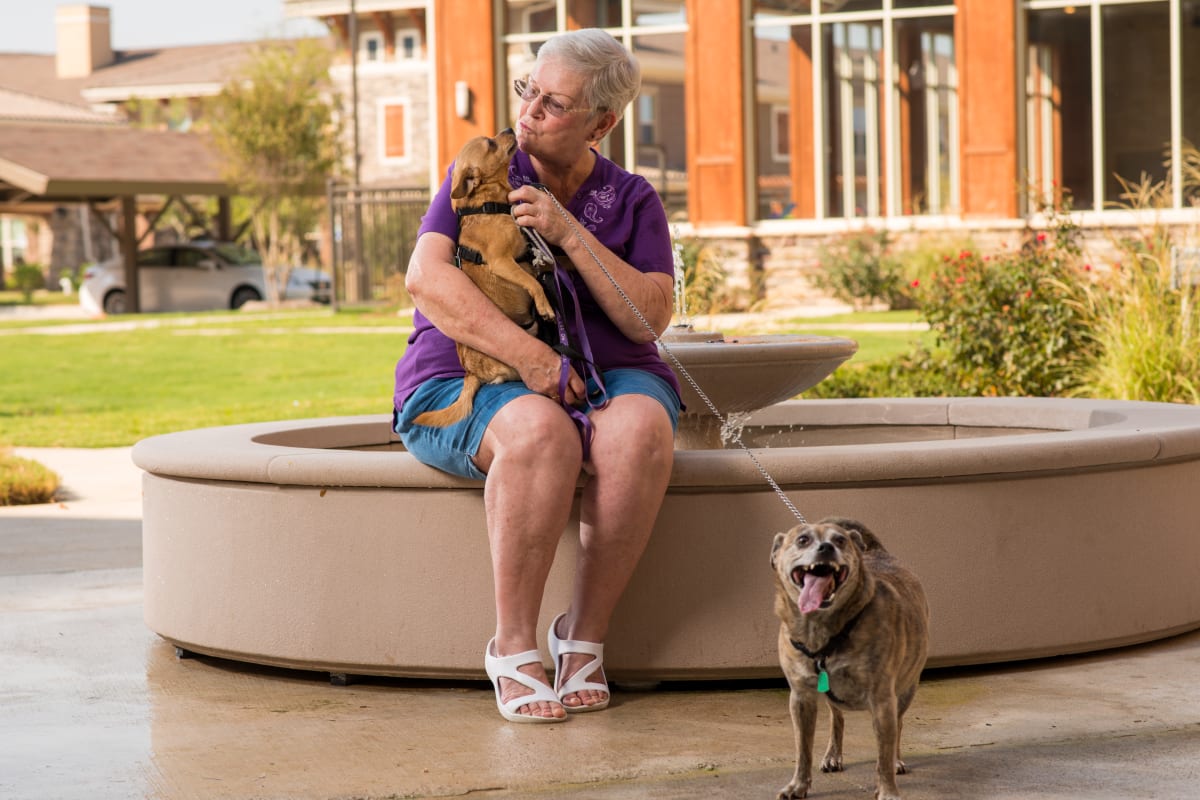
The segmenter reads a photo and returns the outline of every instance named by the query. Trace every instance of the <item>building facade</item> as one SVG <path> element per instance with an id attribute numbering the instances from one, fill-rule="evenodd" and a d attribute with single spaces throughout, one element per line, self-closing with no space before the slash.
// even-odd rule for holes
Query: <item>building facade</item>
<path id="1" fill-rule="evenodd" d="M 865 227 L 1013 238 L 1048 204 L 1070 204 L 1084 228 L 1097 233 L 1135 222 L 1134 210 L 1153 190 L 1156 219 L 1194 229 L 1200 193 L 1200 159 L 1192 145 L 1200 142 L 1200 0 L 526 0 L 284 0 L 289 14 L 321 18 L 343 37 L 342 80 L 348 78 L 350 7 L 356 9 L 359 147 L 363 179 L 437 184 L 462 140 L 511 125 L 516 106 L 510 83 L 527 73 L 541 41 L 561 30 L 597 25 L 609 31 L 637 54 L 643 68 L 644 92 L 602 146 L 604 154 L 651 180 L 681 231 L 723 240 L 753 263 L 755 253 L 770 253 L 773 268 L 811 260 L 811 250 L 825 238 Z"/>

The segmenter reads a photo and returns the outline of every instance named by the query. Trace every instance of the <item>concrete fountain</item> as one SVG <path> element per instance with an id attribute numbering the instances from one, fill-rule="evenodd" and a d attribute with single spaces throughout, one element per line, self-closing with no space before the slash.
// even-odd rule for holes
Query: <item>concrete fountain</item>
<path id="1" fill-rule="evenodd" d="M 755 465 L 755 459 L 808 520 L 832 514 L 861 518 L 923 578 L 932 608 L 931 667 L 1051 656 L 1142 642 L 1200 627 L 1200 535 L 1200 408 L 1166 404 L 1087 400 L 946 398 L 787 400 L 818 382 L 856 351 L 853 340 L 815 336 L 721 337 L 683 328 L 666 337 L 667 348 L 726 416 L 736 415 L 747 452 L 720 441 L 720 430 L 688 383 L 672 479 L 651 543 L 617 611 L 606 653 L 606 668 L 616 681 L 771 677 L 779 675 L 768 555 L 773 536 L 798 522 Z M 493 633 L 491 573 L 480 482 L 453 477 L 418 463 L 392 435 L 388 414 L 228 426 L 156 436 L 136 444 L 132 459 L 143 469 L 145 622 L 182 651 L 330 674 L 482 678 L 481 647 Z M 541 630 L 568 601 L 578 531 L 575 519 L 565 532 L 547 588 Z"/>

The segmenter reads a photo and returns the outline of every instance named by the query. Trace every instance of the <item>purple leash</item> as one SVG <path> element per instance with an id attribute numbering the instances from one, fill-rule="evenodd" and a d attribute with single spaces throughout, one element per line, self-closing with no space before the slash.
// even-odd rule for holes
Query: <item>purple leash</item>
<path id="1" fill-rule="evenodd" d="M 573 355 L 579 359 L 583 378 L 585 382 L 585 400 L 589 410 L 600 410 L 608 404 L 608 397 L 600 371 L 596 366 L 584 326 L 577 293 L 570 276 L 564 268 L 558 265 L 548 245 L 538 232 L 532 228 L 522 227 L 533 247 L 535 269 L 542 270 L 553 264 L 555 300 L 558 299 L 555 320 L 559 343 L 558 350 L 561 360 L 558 393 L 560 403 L 579 429 L 584 461 L 589 459 L 594 427 L 587 413 L 581 409 L 568 403 L 566 397 Z M 573 306 L 574 321 L 579 341 L 578 350 L 571 344 L 567 326 L 563 318 L 565 307 L 563 292 L 564 286 Z M 586 384 L 593 380 L 597 387 L 596 396 L 599 400 L 594 402 L 591 395 L 586 393 Z"/>

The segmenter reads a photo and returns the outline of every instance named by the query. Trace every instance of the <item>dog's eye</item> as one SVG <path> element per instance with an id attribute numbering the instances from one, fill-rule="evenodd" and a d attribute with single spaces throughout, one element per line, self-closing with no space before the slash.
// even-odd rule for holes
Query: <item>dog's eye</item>
<path id="1" fill-rule="evenodd" d="M 812 540 L 811 536 L 805 534 L 797 537 L 796 542 L 797 546 L 806 547 L 810 544 Z"/>
<path id="2" fill-rule="evenodd" d="M 845 546 L 847 541 L 845 537 L 840 535 L 835 535 L 837 536 L 832 537 L 832 542 L 836 547 L 841 548 Z"/>

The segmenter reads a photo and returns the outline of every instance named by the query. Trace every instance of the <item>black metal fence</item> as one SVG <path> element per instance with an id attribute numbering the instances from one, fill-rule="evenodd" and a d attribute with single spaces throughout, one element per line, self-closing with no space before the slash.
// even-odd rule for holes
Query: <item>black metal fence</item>
<path id="1" fill-rule="evenodd" d="M 331 183 L 328 188 L 328 204 L 332 237 L 332 263 L 334 286 L 334 305 L 397 301 L 403 297 L 403 276 L 414 245 L 420 221 L 430 202 L 429 190 L 400 187 L 365 187 Z"/>

